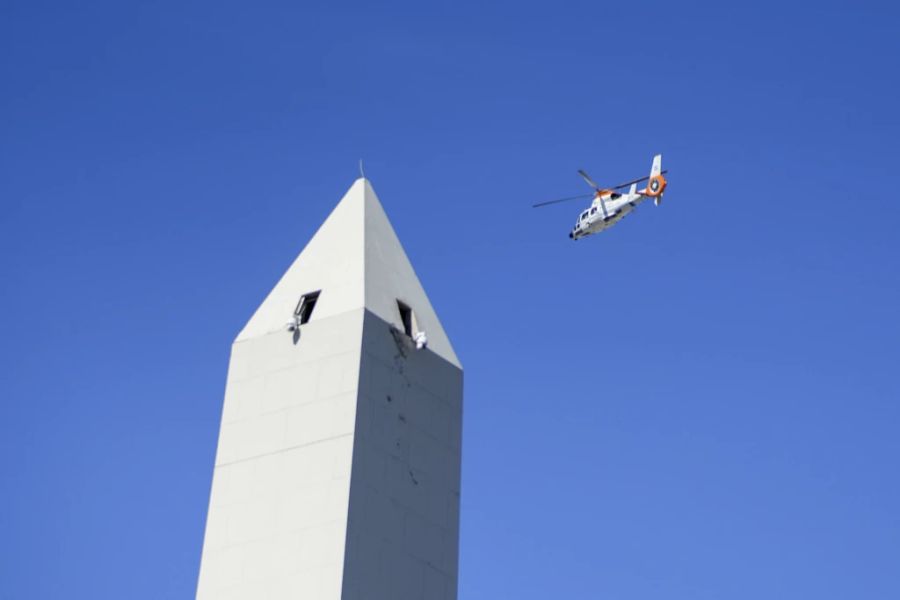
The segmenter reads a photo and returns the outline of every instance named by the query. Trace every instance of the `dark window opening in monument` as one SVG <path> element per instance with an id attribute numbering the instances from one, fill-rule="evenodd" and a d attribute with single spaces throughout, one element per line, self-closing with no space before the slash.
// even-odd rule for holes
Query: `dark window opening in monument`
<path id="1" fill-rule="evenodd" d="M 399 300 L 397 302 L 405 335 L 412 337 L 413 335 L 413 314 L 411 308 Z"/>
<path id="2" fill-rule="evenodd" d="M 320 295 L 320 291 L 316 291 L 302 295 L 295 310 L 295 315 L 298 319 L 300 324 L 304 324 L 308 322 L 312 314 L 313 310 Z"/>

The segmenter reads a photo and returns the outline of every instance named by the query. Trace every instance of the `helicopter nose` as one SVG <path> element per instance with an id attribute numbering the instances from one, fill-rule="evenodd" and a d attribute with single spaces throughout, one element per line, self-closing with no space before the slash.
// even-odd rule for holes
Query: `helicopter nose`
<path id="1" fill-rule="evenodd" d="M 574 237 L 573 232 L 570 231 L 568 235 L 571 240 Z"/>

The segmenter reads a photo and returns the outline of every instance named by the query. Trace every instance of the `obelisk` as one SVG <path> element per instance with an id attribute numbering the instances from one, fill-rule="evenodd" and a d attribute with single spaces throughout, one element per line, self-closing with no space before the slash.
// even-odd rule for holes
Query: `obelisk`
<path id="1" fill-rule="evenodd" d="M 357 180 L 240 332 L 232 347 L 196 597 L 201 600 L 456 600 L 457 586 L 463 369 L 369 181 Z"/>

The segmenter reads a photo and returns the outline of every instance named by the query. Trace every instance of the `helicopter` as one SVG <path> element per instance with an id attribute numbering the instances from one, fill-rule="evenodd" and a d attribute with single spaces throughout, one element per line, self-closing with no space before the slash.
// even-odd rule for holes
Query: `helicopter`
<path id="1" fill-rule="evenodd" d="M 585 171 L 578 170 L 579 175 L 594 189 L 594 193 L 563 198 L 534 204 L 535 208 L 568 201 L 593 197 L 592 205 L 580 214 L 573 229 L 569 233 L 569 238 L 575 240 L 601 232 L 613 226 L 628 214 L 641 202 L 648 198 L 652 198 L 656 207 L 661 203 L 667 182 L 664 176 L 668 171 L 661 169 L 662 154 L 654 155 L 650 175 L 610 187 L 602 188 L 595 183 Z M 639 191 L 636 185 L 645 181 L 649 183 Z M 627 193 L 619 193 L 618 190 L 631 186 Z"/>

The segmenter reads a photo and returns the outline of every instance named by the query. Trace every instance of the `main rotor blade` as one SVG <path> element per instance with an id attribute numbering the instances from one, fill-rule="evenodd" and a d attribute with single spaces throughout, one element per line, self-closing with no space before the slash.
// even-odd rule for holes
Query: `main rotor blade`
<path id="1" fill-rule="evenodd" d="M 590 177 L 585 171 L 579 169 L 578 171 L 579 175 L 594 189 L 597 190 L 601 189 L 599 187 Z"/>
<path id="2" fill-rule="evenodd" d="M 633 184 L 640 183 L 649 180 L 651 176 L 645 176 L 640 178 L 632 180 L 622 184 L 617 185 L 607 189 L 615 190 L 627 187 Z M 665 174 L 669 171 L 664 170 L 660 174 Z"/>
<path id="3" fill-rule="evenodd" d="M 574 200 L 579 199 L 589 198 L 594 196 L 594 194 L 584 194 L 581 195 L 569 197 L 533 204 L 532 207 L 540 207 L 553 204 Z"/>

